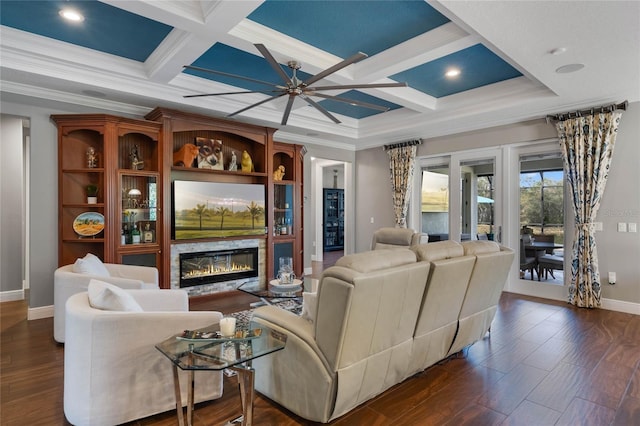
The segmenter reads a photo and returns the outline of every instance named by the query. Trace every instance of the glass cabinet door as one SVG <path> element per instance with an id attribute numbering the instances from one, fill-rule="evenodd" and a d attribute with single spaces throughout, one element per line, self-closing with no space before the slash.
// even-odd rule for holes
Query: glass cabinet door
<path id="1" fill-rule="evenodd" d="M 274 215 L 273 234 L 276 236 L 285 236 L 293 234 L 294 224 L 294 212 L 293 208 L 294 198 L 294 185 L 290 184 L 274 184 Z"/>
<path id="2" fill-rule="evenodd" d="M 158 195 L 157 191 L 158 177 L 156 173 L 144 173 L 128 174 L 123 172 L 120 176 L 121 208 L 120 239 L 119 246 L 158 244 L 157 226 L 158 220 Z"/>

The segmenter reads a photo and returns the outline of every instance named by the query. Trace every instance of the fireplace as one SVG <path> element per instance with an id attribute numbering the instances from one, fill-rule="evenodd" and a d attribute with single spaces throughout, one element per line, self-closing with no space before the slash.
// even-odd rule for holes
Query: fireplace
<path id="1" fill-rule="evenodd" d="M 179 284 L 181 288 L 213 283 L 258 277 L 258 247 L 252 248 L 242 248 L 225 250 L 182 253 L 179 256 L 180 275 Z"/>

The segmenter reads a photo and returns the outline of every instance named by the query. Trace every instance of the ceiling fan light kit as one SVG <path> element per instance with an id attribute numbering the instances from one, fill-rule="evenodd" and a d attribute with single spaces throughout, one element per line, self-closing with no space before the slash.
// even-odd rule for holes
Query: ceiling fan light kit
<path id="1" fill-rule="evenodd" d="M 289 96 L 280 125 L 286 125 L 288 121 L 296 96 L 300 98 L 338 125 L 341 122 L 325 108 L 311 98 L 313 96 L 381 111 L 387 111 L 389 108 L 374 104 L 321 93 L 318 91 L 378 88 L 407 87 L 407 83 L 380 83 L 319 86 L 311 87 L 316 82 L 342 69 L 367 57 L 365 53 L 359 52 L 346 59 L 303 81 L 297 77 L 297 71 L 302 67 L 298 61 L 292 60 L 287 62 L 287 66 L 291 69 L 291 76 L 287 75 L 283 69 L 263 44 L 254 44 L 258 50 L 269 64 L 282 79 L 284 84 L 277 84 L 219 71 L 187 65 L 183 68 L 249 81 L 270 87 L 270 89 L 249 91 L 241 91 L 188 95 L 184 98 L 257 93 L 263 93 L 272 96 L 227 115 L 227 117 L 232 117 L 253 108 L 286 95 Z"/>

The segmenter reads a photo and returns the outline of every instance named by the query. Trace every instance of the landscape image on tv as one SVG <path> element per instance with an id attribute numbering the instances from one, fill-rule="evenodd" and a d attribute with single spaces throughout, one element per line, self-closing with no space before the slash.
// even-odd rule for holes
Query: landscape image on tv
<path id="1" fill-rule="evenodd" d="M 255 235 L 264 235 L 266 222 L 265 215 L 265 186 L 261 184 L 247 184 L 208 182 L 184 181 L 175 181 L 173 190 L 174 212 L 174 239 L 178 240 Z"/>

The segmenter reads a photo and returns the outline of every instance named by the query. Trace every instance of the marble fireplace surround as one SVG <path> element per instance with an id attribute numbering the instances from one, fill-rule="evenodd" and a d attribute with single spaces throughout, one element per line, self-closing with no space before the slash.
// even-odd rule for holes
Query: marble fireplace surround
<path id="1" fill-rule="evenodd" d="M 171 248 L 170 281 L 170 289 L 180 289 L 179 280 L 180 269 L 179 260 L 180 254 L 206 251 L 227 250 L 258 247 L 258 275 L 257 279 L 261 286 L 266 286 L 266 239 L 239 239 L 232 240 L 179 243 L 172 243 Z M 184 290 L 188 292 L 189 296 L 196 296 L 213 294 L 233 290 L 243 282 L 247 281 L 247 279 L 241 279 L 182 288 Z"/>

